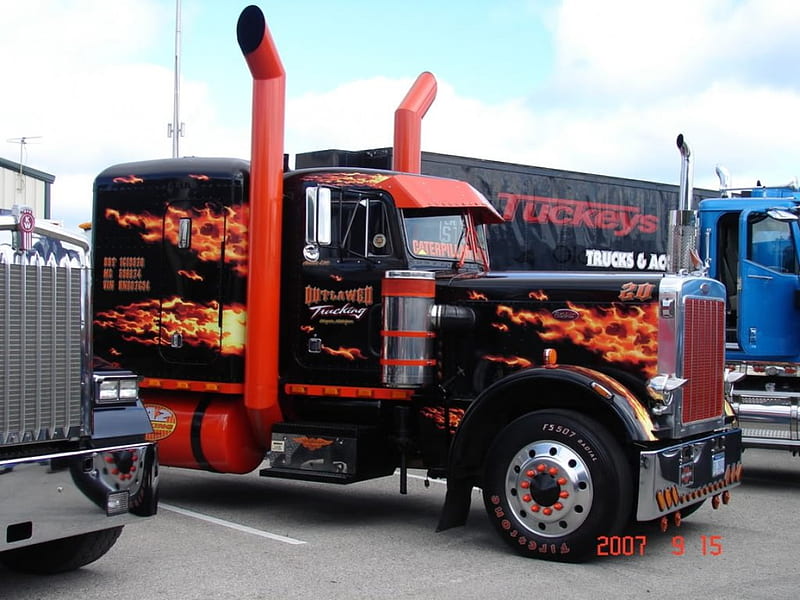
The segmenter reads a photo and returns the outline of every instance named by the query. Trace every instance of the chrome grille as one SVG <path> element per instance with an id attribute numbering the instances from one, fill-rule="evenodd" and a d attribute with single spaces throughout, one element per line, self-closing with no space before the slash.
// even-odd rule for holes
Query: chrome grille
<path id="1" fill-rule="evenodd" d="M 724 302 L 719 299 L 688 297 L 685 302 L 684 337 L 684 348 L 682 370 L 683 378 L 689 379 L 687 385 L 683 388 L 682 417 L 683 424 L 719 417 L 723 412 L 723 399 L 724 395 L 722 374 L 724 366 L 725 323 Z"/>
<path id="2" fill-rule="evenodd" d="M 81 321 L 83 268 L 78 261 L 63 257 L 59 264 L 51 254 L 46 265 L 41 255 L 13 256 L 6 252 L 0 258 L 0 313 L 3 325 L 0 338 L 0 445 L 5 445 L 67 438 L 79 435 L 81 428 L 81 370 L 83 350 Z"/>

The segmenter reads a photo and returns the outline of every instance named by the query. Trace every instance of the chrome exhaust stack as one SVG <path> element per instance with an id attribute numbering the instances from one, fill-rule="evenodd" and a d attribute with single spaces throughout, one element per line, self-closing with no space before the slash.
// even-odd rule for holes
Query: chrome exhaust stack
<path id="1" fill-rule="evenodd" d="M 693 176 L 692 172 L 691 151 L 682 134 L 677 137 L 677 145 L 682 157 L 682 163 L 678 203 L 677 209 L 670 211 L 668 235 L 667 260 L 667 272 L 671 273 L 690 272 L 696 271 L 702 267 L 702 263 L 697 253 L 697 231 L 698 227 L 696 211 L 692 209 Z"/>

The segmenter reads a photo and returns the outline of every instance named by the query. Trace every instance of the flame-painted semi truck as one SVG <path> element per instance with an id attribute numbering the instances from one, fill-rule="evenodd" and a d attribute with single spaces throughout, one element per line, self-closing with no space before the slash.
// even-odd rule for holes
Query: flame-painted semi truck
<path id="1" fill-rule="evenodd" d="M 0 213 L 0 436 L 0 563 L 14 570 L 38 573 L 52 573 L 78 568 L 103 556 L 114 545 L 124 525 L 155 514 L 157 507 L 158 466 L 155 445 L 144 438 L 152 431 L 146 410 L 138 397 L 138 377 L 130 372 L 92 367 L 90 335 L 90 285 L 91 265 L 88 239 L 80 233 L 73 234 L 47 221 L 37 221 L 29 208 L 17 207 Z"/>
<path id="2" fill-rule="evenodd" d="M 501 537 L 524 556 L 576 561 L 593 555 L 599 536 L 620 534 L 631 521 L 677 522 L 710 497 L 716 507 L 741 480 L 740 431 L 733 427 L 723 382 L 725 291 L 719 282 L 675 268 L 668 273 L 626 274 L 491 271 L 485 230 L 503 219 L 482 194 L 463 181 L 419 175 L 419 122 L 435 96 L 435 79 L 423 73 L 395 113 L 396 165 L 390 170 L 331 168 L 285 171 L 283 157 L 284 71 L 260 9 L 250 6 L 239 16 L 238 40 L 254 79 L 252 160 L 182 158 L 129 163 L 110 167 L 96 177 L 93 233 L 96 269 L 103 274 L 95 283 L 94 350 L 100 360 L 139 373 L 163 464 L 230 473 L 258 471 L 262 476 L 345 484 L 400 473 L 400 493 L 405 493 L 408 468 L 425 468 L 431 477 L 446 478 L 447 490 L 438 529 L 465 524 L 473 487 L 481 487 L 487 513 Z"/>
<path id="3" fill-rule="evenodd" d="M 731 400 L 742 431 L 744 447 L 787 449 L 795 453 L 800 451 L 800 238 L 797 222 L 800 198 L 797 184 L 731 189 L 725 170 L 719 168 L 720 192 L 695 188 L 692 203 L 698 212 L 698 251 L 708 268 L 708 274 L 726 286 L 726 365 L 732 385 Z M 465 179 L 485 195 L 507 221 L 489 229 L 487 239 L 494 270 L 621 271 L 662 271 L 666 269 L 668 214 L 678 206 L 679 186 L 433 153 L 422 152 L 422 173 Z M 383 148 L 357 151 L 323 150 L 297 154 L 296 167 L 342 166 L 384 168 L 391 166 L 393 148 Z"/>

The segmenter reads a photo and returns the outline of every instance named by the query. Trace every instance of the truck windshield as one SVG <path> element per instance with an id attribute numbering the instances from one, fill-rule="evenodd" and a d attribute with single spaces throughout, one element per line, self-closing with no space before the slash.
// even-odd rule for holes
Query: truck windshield
<path id="1" fill-rule="evenodd" d="M 483 227 L 475 227 L 469 214 L 459 213 L 436 213 L 408 210 L 403 213 L 408 249 L 412 255 L 418 258 L 444 261 L 461 266 L 466 263 L 477 263 L 484 269 L 489 267 L 486 258 L 488 254 Z"/>

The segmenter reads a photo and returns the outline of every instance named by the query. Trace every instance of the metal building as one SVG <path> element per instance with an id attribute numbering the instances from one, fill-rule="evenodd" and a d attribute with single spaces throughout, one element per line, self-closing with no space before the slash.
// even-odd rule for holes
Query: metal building
<path id="1" fill-rule="evenodd" d="M 6 159 L 0 158 L 0 209 L 10 209 L 15 205 L 28 206 L 32 207 L 35 215 L 39 218 L 49 219 L 51 215 L 51 184 L 55 181 L 55 176 Z"/>

